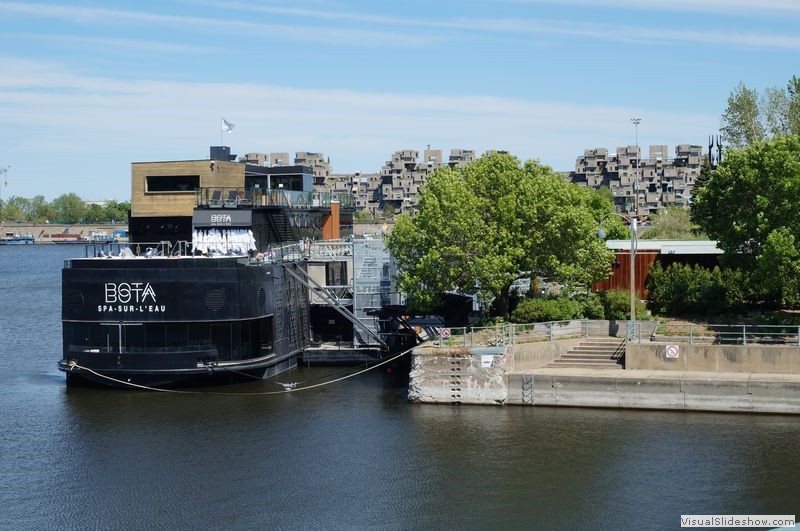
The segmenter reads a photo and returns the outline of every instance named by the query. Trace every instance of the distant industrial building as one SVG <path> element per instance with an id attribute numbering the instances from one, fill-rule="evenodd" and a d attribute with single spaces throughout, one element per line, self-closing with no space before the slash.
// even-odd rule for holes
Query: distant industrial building
<path id="1" fill-rule="evenodd" d="M 684 207 L 690 206 L 694 184 L 699 176 L 704 155 L 702 145 L 681 144 L 675 148 L 675 157 L 669 158 L 668 145 L 649 145 L 649 156 L 642 159 L 640 149 L 636 146 L 617 147 L 615 154 L 609 155 L 607 148 L 586 149 L 583 155 L 577 158 L 575 170 L 565 175 L 570 182 L 594 189 L 605 187 L 610 188 L 617 211 L 635 213 L 638 209 L 639 215 L 650 215 L 665 207 L 672 205 Z"/>

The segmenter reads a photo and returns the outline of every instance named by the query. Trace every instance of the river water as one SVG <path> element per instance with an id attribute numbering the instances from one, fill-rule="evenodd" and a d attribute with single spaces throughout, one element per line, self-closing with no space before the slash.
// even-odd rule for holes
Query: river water
<path id="1" fill-rule="evenodd" d="M 402 380 L 378 371 L 315 390 L 272 396 L 182 395 L 120 390 L 67 389 L 55 363 L 60 357 L 60 269 L 64 259 L 80 253 L 82 248 L 55 246 L 0 247 L 0 432 L 0 529 L 270 528 L 425 529 L 551 528 L 558 529 L 677 529 L 680 514 L 800 514 L 800 418 L 781 416 L 512 407 L 431 406 L 407 404 Z M 313 368 L 281 375 L 276 380 L 314 383 L 342 375 L 342 368 Z M 275 382 L 259 382 L 214 388 L 218 391 L 245 393 L 276 390 Z"/>

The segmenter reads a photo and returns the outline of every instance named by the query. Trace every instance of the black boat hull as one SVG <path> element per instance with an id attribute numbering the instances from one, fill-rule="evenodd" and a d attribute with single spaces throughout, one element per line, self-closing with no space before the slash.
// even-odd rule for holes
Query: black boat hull
<path id="1" fill-rule="evenodd" d="M 184 369 L 152 370 L 148 371 L 104 368 L 100 369 L 88 367 L 61 360 L 58 364 L 59 370 L 65 372 L 67 385 L 80 387 L 153 388 L 171 389 L 175 388 L 208 386 L 244 382 L 268 378 L 297 366 L 300 356 L 299 352 L 278 358 L 272 357 L 266 360 Z"/>

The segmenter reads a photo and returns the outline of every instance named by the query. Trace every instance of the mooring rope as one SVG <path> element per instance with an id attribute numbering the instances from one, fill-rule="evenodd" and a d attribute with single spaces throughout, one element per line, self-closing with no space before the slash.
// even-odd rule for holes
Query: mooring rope
<path id="1" fill-rule="evenodd" d="M 286 388 L 281 391 L 247 392 L 227 392 L 205 391 L 197 391 L 161 388 L 148 386 L 119 379 L 100 373 L 90 368 L 82 366 L 73 361 L 69 363 L 69 367 L 84 370 L 98 377 L 123 385 L 141 389 L 166 393 L 181 394 L 198 394 L 228 396 L 258 396 L 275 395 L 307 390 L 328 385 L 354 377 L 372 370 L 395 360 L 411 352 L 413 347 L 381 362 L 351 374 L 328 381 L 302 387 L 290 388 Z"/>

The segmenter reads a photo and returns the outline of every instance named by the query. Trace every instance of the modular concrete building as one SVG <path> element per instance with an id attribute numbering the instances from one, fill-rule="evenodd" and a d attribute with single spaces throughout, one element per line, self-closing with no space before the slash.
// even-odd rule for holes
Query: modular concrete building
<path id="1" fill-rule="evenodd" d="M 613 196 L 616 209 L 621 212 L 636 213 L 638 203 L 638 214 L 643 215 L 655 214 L 659 209 L 672 205 L 687 208 L 691 202 L 693 187 L 699 175 L 704 156 L 702 145 L 680 144 L 675 149 L 675 156 L 670 159 L 668 145 L 650 145 L 647 158 L 641 157 L 641 147 L 631 145 L 617 148 L 615 153 L 610 154 L 607 148 L 598 148 L 586 149 L 583 155 L 577 158 L 575 170 L 566 176 L 571 182 L 595 189 L 606 187 L 610 189 Z"/>

